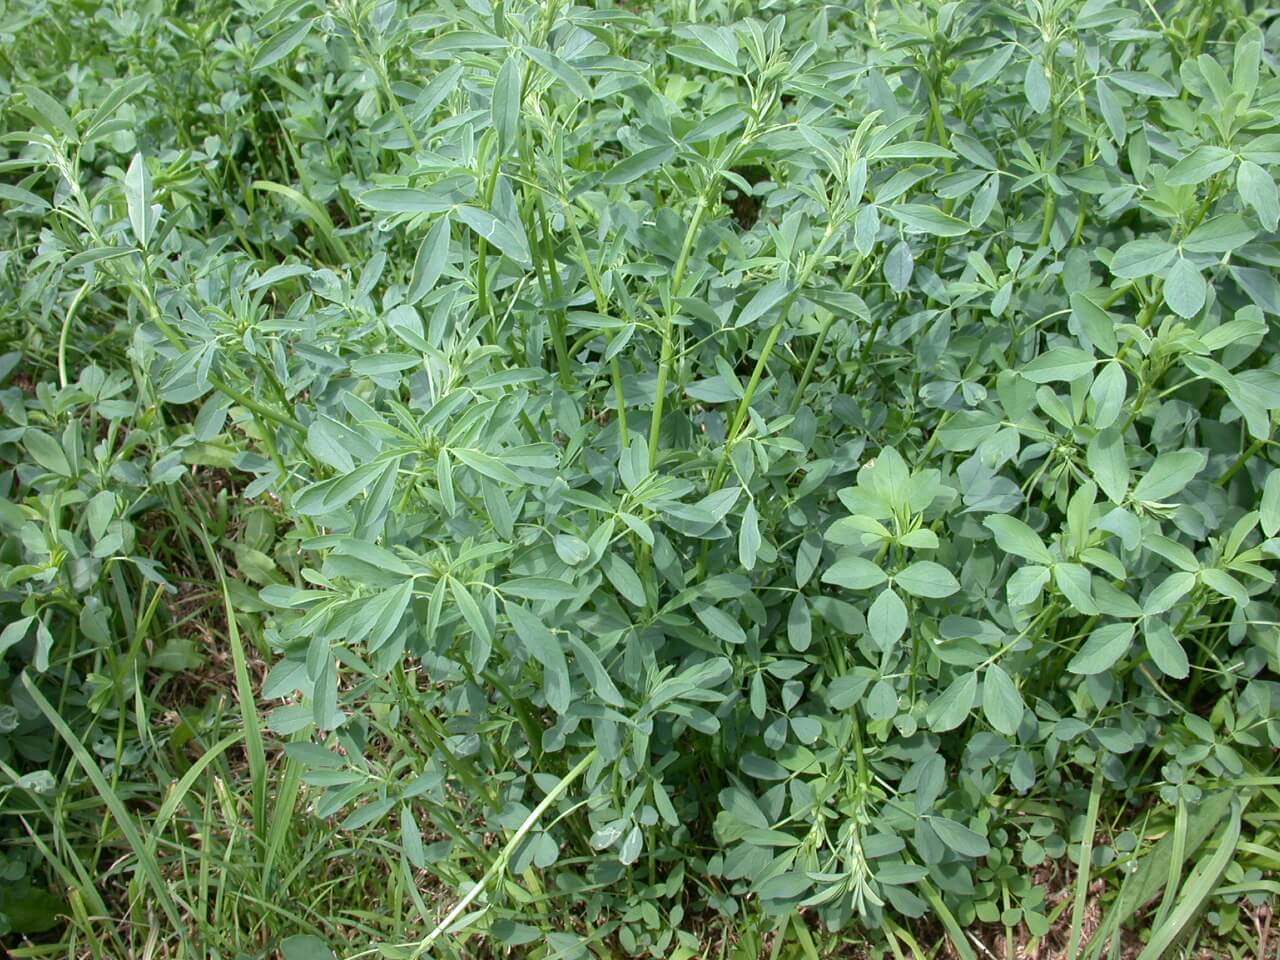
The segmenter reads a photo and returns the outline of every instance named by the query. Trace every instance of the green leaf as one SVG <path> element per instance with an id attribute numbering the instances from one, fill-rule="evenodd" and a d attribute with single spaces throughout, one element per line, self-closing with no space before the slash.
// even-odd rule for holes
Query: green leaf
<path id="1" fill-rule="evenodd" d="M 21 90 L 27 102 L 26 106 L 45 130 L 56 137 L 60 135 L 70 142 L 74 142 L 79 138 L 76 125 L 61 104 L 47 93 L 34 86 L 23 86 Z"/>
<path id="2" fill-rule="evenodd" d="M 1280 529 L 1280 469 L 1272 469 L 1267 475 L 1260 504 L 1260 522 L 1265 535 L 1273 538 Z"/>
<path id="3" fill-rule="evenodd" d="M 504 61 L 496 77 L 492 99 L 492 122 L 498 138 L 499 149 L 505 153 L 510 152 L 517 138 L 520 114 L 522 87 L 522 73 L 518 56 L 511 54 Z"/>
<path id="4" fill-rule="evenodd" d="M 27 428 L 23 433 L 23 444 L 33 460 L 47 471 L 66 477 L 70 477 L 75 474 L 61 444 L 47 434 L 35 428 Z"/>
<path id="5" fill-rule="evenodd" d="M 447 450 L 442 446 L 437 458 L 436 473 L 437 484 L 446 515 L 453 515 L 457 510 L 457 502 L 453 479 L 452 462 Z"/>
<path id="6" fill-rule="evenodd" d="M 629 865 L 636 862 L 643 850 L 643 833 L 637 824 L 630 831 L 620 847 L 618 860 L 624 865 Z"/>
<path id="7" fill-rule="evenodd" d="M 251 69 L 257 71 L 272 65 L 290 54 L 306 39 L 315 21 L 311 18 L 306 18 L 281 29 L 260 46 L 254 57 Z"/>
<path id="8" fill-rule="evenodd" d="M 1099 609 L 1093 598 L 1093 576 L 1083 564 L 1069 563 L 1057 563 L 1052 568 L 1054 584 L 1075 610 L 1081 613 L 1092 615 L 1098 613 Z"/>
<path id="9" fill-rule="evenodd" d="M 1162 98 L 1169 98 L 1177 95 L 1177 90 L 1165 80 L 1149 72 L 1125 71 L 1117 71 L 1109 74 L 1108 79 L 1123 89 L 1141 96 L 1146 96 Z"/>
<path id="10" fill-rule="evenodd" d="M 1051 90 L 1049 80 L 1043 65 L 1038 58 L 1033 58 L 1028 64 L 1024 77 L 1024 93 L 1028 103 L 1036 114 L 1042 114 L 1048 109 L 1051 97 Z"/>
<path id="11" fill-rule="evenodd" d="M 977 858 L 986 856 L 992 851 L 986 838 L 958 822 L 942 816 L 928 816 L 927 821 L 942 842 L 953 851 L 965 857 Z"/>
<path id="12" fill-rule="evenodd" d="M 421 358 L 413 354 L 405 353 L 383 353 L 360 357 L 352 361 L 351 367 L 353 372 L 360 376 L 369 377 L 379 377 L 388 376 L 418 366 L 421 362 Z"/>
<path id="13" fill-rule="evenodd" d="M 1237 171 L 1236 187 L 1242 201 L 1255 211 L 1264 229 L 1274 232 L 1280 222 L 1280 195 L 1274 178 L 1259 165 L 1249 160 L 1242 160 Z"/>
<path id="14" fill-rule="evenodd" d="M 1094 403 L 1092 425 L 1099 429 L 1106 429 L 1116 422 L 1122 412 L 1127 395 L 1128 384 L 1122 363 L 1116 359 L 1104 364 L 1096 376 L 1090 388 L 1090 397 Z"/>
<path id="15" fill-rule="evenodd" d="M 541 621 L 521 605 L 507 602 L 503 608 L 526 652 L 542 665 L 544 672 L 544 692 L 549 708 L 562 715 L 568 711 L 571 702 L 572 690 L 567 662 L 559 641 Z"/>
<path id="16" fill-rule="evenodd" d="M 1161 502 L 1181 492 L 1186 486 L 1205 467 L 1206 457 L 1202 452 L 1191 450 L 1183 450 L 1159 455 L 1148 470 L 1139 479 L 1132 493 L 1134 500 L 1149 502 Z"/>
<path id="17" fill-rule="evenodd" d="M 570 635 L 569 642 L 574 652 L 575 660 L 590 684 L 592 693 L 604 703 L 614 707 L 623 708 L 626 704 L 609 674 L 593 650 L 583 641 Z"/>
<path id="18" fill-rule="evenodd" d="M 942 237 L 954 237 L 966 234 L 971 230 L 969 223 L 944 213 L 936 208 L 926 204 L 906 203 L 886 206 L 881 208 L 905 226 L 909 232 L 922 233 Z"/>
<path id="19" fill-rule="evenodd" d="M 571 584 L 559 579 L 532 576 L 507 579 L 501 583 L 500 591 L 504 596 L 508 595 L 525 599 L 554 601 L 571 600 L 577 596 L 578 590 Z"/>
<path id="20" fill-rule="evenodd" d="M 421 831 L 411 807 L 408 803 L 403 803 L 400 808 L 401 824 L 401 841 L 404 854 L 409 863 L 419 869 L 427 869 L 428 864 Z"/>
<path id="21" fill-rule="evenodd" d="M 1249 594 L 1236 578 L 1224 570 L 1216 568 L 1205 568 L 1200 571 L 1200 576 L 1203 583 L 1223 597 L 1233 600 L 1240 607 L 1247 606 L 1250 598 Z"/>
<path id="22" fill-rule="evenodd" d="M 811 616 L 807 600 L 804 594 L 796 592 L 789 610 L 787 625 L 788 640 L 793 650 L 797 652 L 804 652 L 810 646 L 812 637 L 812 627 Z"/>
<path id="23" fill-rule="evenodd" d="M 1259 69 L 1261 57 L 1261 43 L 1256 37 L 1235 44 L 1232 77 L 1232 91 L 1244 97 L 1246 102 L 1254 96 L 1259 79 Z"/>
<path id="24" fill-rule="evenodd" d="M 1204 305 L 1207 294 L 1207 285 L 1199 270 L 1185 258 L 1179 258 L 1167 274 L 1163 290 L 1163 295 L 1166 303 L 1174 313 L 1187 319 L 1196 317 Z"/>
<path id="25" fill-rule="evenodd" d="M 1073 317 L 1086 337 L 1095 348 L 1109 356 L 1114 356 L 1119 348 L 1115 331 L 1115 321 L 1109 313 L 1084 294 L 1072 293 L 1069 298 Z"/>
<path id="26" fill-rule="evenodd" d="M 466 205 L 456 207 L 456 214 L 461 221 L 491 244 L 498 250 L 521 266 L 527 268 L 531 267 L 530 248 L 522 226 L 509 224 L 497 218 L 490 212 Z"/>
<path id="27" fill-rule="evenodd" d="M 1111 272 L 1116 276 L 1123 279 L 1138 279 L 1162 272 L 1171 264 L 1177 255 L 1177 248 L 1165 239 L 1146 237 L 1128 242 L 1118 249 L 1112 258 L 1110 265 Z"/>
<path id="28" fill-rule="evenodd" d="M 524 484 L 517 475 L 496 458 L 482 451 L 458 447 L 454 447 L 449 449 L 455 457 L 465 465 L 480 474 L 498 482 L 514 487 L 520 487 Z"/>
<path id="29" fill-rule="evenodd" d="M 873 602 L 866 616 L 868 632 L 872 640 L 881 651 L 887 653 L 895 646 L 907 629 L 908 621 L 906 606 L 892 587 L 886 587 Z"/>
<path id="30" fill-rule="evenodd" d="M 415 304 L 434 289 L 448 263 L 451 220 L 447 213 L 436 220 L 420 245 L 415 258 L 411 280 L 406 298 L 406 303 Z"/>
<path id="31" fill-rule="evenodd" d="M 1189 253 L 1219 254 L 1229 252 L 1248 243 L 1257 234 L 1238 214 L 1227 214 L 1212 218 L 1200 224 L 1182 242 L 1183 249 Z"/>
<path id="32" fill-rule="evenodd" d="M 561 81 L 574 96 L 585 101 L 593 98 L 591 87 L 581 73 L 558 56 L 538 47 L 530 46 L 522 46 L 520 51 L 540 66 L 550 75 Z"/>
<path id="33" fill-rule="evenodd" d="M 141 154 L 137 153 L 133 157 L 125 177 L 124 184 L 129 219 L 132 231 L 139 246 L 146 250 L 154 233 L 156 222 L 155 214 L 152 205 L 152 183 L 150 173 L 146 163 Z"/>
<path id="34" fill-rule="evenodd" d="M 1108 427 L 1097 434 L 1088 444 L 1086 455 L 1092 478 L 1107 497 L 1116 504 L 1123 503 L 1128 493 L 1130 473 L 1123 437 L 1117 428 Z"/>
<path id="35" fill-rule="evenodd" d="M 1125 144 L 1127 132 L 1127 123 L 1124 110 L 1119 99 L 1103 78 L 1099 77 L 1096 82 L 1095 89 L 1099 104 L 1100 111 L 1115 143 L 1121 147 Z"/>
<path id="36" fill-rule="evenodd" d="M 1096 628 L 1068 664 L 1067 669 L 1072 673 L 1087 675 L 1102 673 L 1110 669 L 1128 650 L 1134 634 L 1134 626 L 1130 623 L 1115 623 Z"/>
<path id="37" fill-rule="evenodd" d="M 1198 184 L 1230 166 L 1234 159 L 1234 154 L 1225 148 L 1209 145 L 1201 145 L 1177 162 L 1167 173 L 1165 182 L 1172 186 L 1182 186 Z"/>
<path id="38" fill-rule="evenodd" d="M 22 205 L 28 205 L 43 211 L 50 209 L 50 204 L 43 198 L 29 191 L 11 184 L 0 183 L 0 198 L 6 199 Z"/>
<path id="39" fill-rule="evenodd" d="M 776 305 L 785 299 L 790 290 L 790 285 L 787 281 L 779 279 L 771 282 L 758 290 L 743 309 L 734 323 L 735 328 L 747 326 L 757 321 Z"/>
<path id="40" fill-rule="evenodd" d="M 321 939 L 313 935 L 293 935 L 282 941 L 280 947 L 284 960 L 334 960 L 334 955 L 326 943 Z"/>
<path id="41" fill-rule="evenodd" d="M 952 595 L 960 589 L 960 585 L 952 573 L 940 564 L 933 561 L 921 560 L 912 563 L 894 576 L 894 583 L 914 596 L 925 598 L 944 598 Z"/>
<path id="42" fill-rule="evenodd" d="M 1038 535 L 1024 522 L 1011 516 L 993 514 L 984 519 L 983 524 L 992 531 L 998 546 L 1005 552 L 1040 564 L 1049 565 L 1054 563 L 1055 559 Z"/>
<path id="43" fill-rule="evenodd" d="M 753 570 L 756 564 L 757 554 L 762 541 L 759 526 L 759 518 L 754 502 L 748 502 L 743 514 L 738 541 L 740 562 L 746 570 Z"/>
<path id="44" fill-rule="evenodd" d="M 1000 417 L 987 411 L 958 411 L 947 425 L 939 430 L 940 439 L 944 449 L 952 451 L 966 451 L 975 449 L 978 445 L 998 432 L 1002 422 Z"/>
<path id="45" fill-rule="evenodd" d="M 636 607 L 643 607 L 647 601 L 642 581 L 628 562 L 616 553 L 611 553 L 605 557 L 602 565 L 605 575 L 618 593 Z"/>
<path id="46" fill-rule="evenodd" d="M 1194 588 L 1196 581 L 1195 574 L 1188 571 L 1173 571 L 1144 598 L 1142 608 L 1144 615 L 1149 617 L 1165 613 Z"/>
<path id="47" fill-rule="evenodd" d="M 608 186 L 625 185 L 662 167 L 674 159 L 676 151 L 674 146 L 662 145 L 642 150 L 612 166 L 601 179 L 602 184 Z"/>
<path id="48" fill-rule="evenodd" d="M 1025 377 L 1034 383 L 1041 384 L 1060 381 L 1068 382 L 1073 381 L 1089 373 L 1095 365 L 1096 361 L 1092 355 L 1078 348 L 1062 346 L 1051 349 L 1037 356 L 1019 371 Z"/>
<path id="49" fill-rule="evenodd" d="M 930 729 L 935 732 L 942 733 L 955 729 L 969 717 L 977 698 L 978 686 L 978 673 L 972 670 L 963 673 L 956 677 L 941 694 L 930 703 L 926 712 L 926 721 Z"/>
<path id="50" fill-rule="evenodd" d="M 914 261 L 909 245 L 904 241 L 900 241 L 887 252 L 882 268 L 886 281 L 895 293 L 902 294 L 908 288 L 914 269 Z"/>
<path id="51" fill-rule="evenodd" d="M 358 199 L 361 204 L 374 211 L 388 213 L 445 213 L 453 205 L 428 191 L 406 187 L 383 187 L 367 190 L 358 195 Z"/>
<path id="52" fill-rule="evenodd" d="M 472 642 L 469 654 L 469 661 L 474 672 L 482 671 L 492 650 L 492 633 L 488 622 L 475 599 L 465 585 L 453 577 L 447 577 L 450 592 L 459 611 L 472 633 Z"/>
<path id="53" fill-rule="evenodd" d="M 35 616 L 28 616 L 12 620 L 0 632 L 0 655 L 22 641 L 26 636 L 31 626 L 35 621 Z"/>
<path id="54" fill-rule="evenodd" d="M 1144 624 L 1144 639 L 1147 650 L 1156 666 L 1166 675 L 1175 679 L 1184 679 L 1189 676 L 1190 666 L 1185 652 L 1166 623 L 1159 620 L 1147 620 Z"/>
<path id="55" fill-rule="evenodd" d="M 732 645 L 742 644 L 746 642 L 746 634 L 736 620 L 714 605 L 699 602 L 694 604 L 693 608 L 697 617 L 714 636 Z"/>
<path id="56" fill-rule="evenodd" d="M 989 723 L 998 731 L 1008 736 L 1016 734 L 1025 710 L 1023 698 L 1007 672 L 998 664 L 991 664 L 985 671 L 983 677 L 982 695 L 983 711 Z"/>
<path id="57" fill-rule="evenodd" d="M 864 558 L 853 556 L 848 556 L 839 559 L 824 572 L 821 578 L 823 582 L 854 590 L 866 590 L 883 584 L 888 578 L 887 574 L 876 564 Z"/>
<path id="58" fill-rule="evenodd" d="M 553 539 L 554 547 L 558 557 L 568 566 L 577 566 L 583 563 L 590 557 L 591 551 L 587 543 L 577 536 L 566 534 L 558 534 Z"/>

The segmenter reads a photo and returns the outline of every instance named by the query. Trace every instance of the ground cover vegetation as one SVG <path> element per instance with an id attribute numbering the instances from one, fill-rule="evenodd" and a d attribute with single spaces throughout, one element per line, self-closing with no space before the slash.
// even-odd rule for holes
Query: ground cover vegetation
<path id="1" fill-rule="evenodd" d="M 1260 957 L 1276 951 L 1271 914 L 1280 849 L 1277 605 L 1280 197 L 1280 17 L 1247 0 L 791 3 L 336 0 L 5 0 L 0 18 L 0 488 L 0 931 L 13 957 L 961 957 Z"/>

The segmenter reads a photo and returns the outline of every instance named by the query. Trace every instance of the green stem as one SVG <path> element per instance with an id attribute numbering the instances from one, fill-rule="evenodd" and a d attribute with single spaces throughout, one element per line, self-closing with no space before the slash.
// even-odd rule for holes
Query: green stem
<path id="1" fill-rule="evenodd" d="M 535 198 L 536 213 L 542 240 L 541 263 L 542 269 L 537 274 L 545 299 L 548 294 L 548 280 L 550 284 L 550 293 L 558 304 L 563 304 L 563 290 L 558 270 L 555 265 L 554 252 L 551 241 L 549 227 L 541 194 Z M 573 380 L 566 340 L 566 317 L 563 306 L 558 306 L 551 318 L 553 346 L 556 355 L 561 385 L 566 389 L 572 388 Z M 545 271 L 547 279 L 542 279 Z"/>
<path id="2" fill-rule="evenodd" d="M 490 313 L 489 308 L 487 286 L 487 239 L 480 237 L 477 244 L 477 312 L 481 317 Z M 501 163 L 501 153 L 494 144 L 494 160 L 487 179 L 483 196 L 485 210 L 492 208 L 492 200 Z M 492 342 L 496 343 L 496 332 L 491 323 L 490 336 Z"/>
<path id="3" fill-rule="evenodd" d="M 1204 7 L 1198 31 L 1195 40 L 1191 59 L 1196 59 L 1202 53 L 1210 24 L 1216 11 L 1217 4 L 1214 0 L 1210 0 Z"/>
<path id="4" fill-rule="evenodd" d="M 485 670 L 482 675 L 483 679 L 492 685 L 504 697 L 524 732 L 532 754 L 540 754 L 542 747 L 541 729 L 536 719 L 523 701 L 519 700 L 509 686 L 497 674 L 490 670 Z"/>
<path id="5" fill-rule="evenodd" d="M 789 413 L 794 416 L 802 402 L 804 394 L 811 380 L 830 328 L 835 320 L 835 314 L 830 314 L 821 326 L 816 339 L 806 363 L 803 373 L 789 408 Z"/>
<path id="6" fill-rule="evenodd" d="M 561 199 L 565 221 L 569 228 L 580 260 L 596 301 L 597 310 L 603 317 L 608 315 L 609 303 L 597 269 L 587 252 L 576 220 L 576 216 L 566 196 L 562 190 Z M 611 373 L 617 401 L 620 452 L 627 446 L 628 434 L 626 404 L 620 362 L 617 356 L 610 359 Z M 578 341 L 575 341 L 575 347 L 570 355 L 576 354 Z M 586 335 L 595 336 L 595 331 L 588 331 Z"/>
<path id="7" fill-rule="evenodd" d="M 402 665 L 397 665 L 395 675 L 403 703 L 407 704 L 420 722 L 419 730 L 472 794 L 487 801 L 492 809 L 500 809 L 497 797 L 488 789 L 488 785 L 478 779 L 464 761 L 449 750 L 447 745 L 448 733 L 442 727 L 438 718 L 429 710 L 422 709 L 419 703 L 418 691 L 409 684 L 408 677 Z"/>
<path id="8" fill-rule="evenodd" d="M 1046 174 L 1044 216 L 1039 243 L 1041 247 L 1045 246 L 1050 242 L 1052 229 L 1057 210 L 1057 196 L 1051 185 L 1051 178 L 1056 174 L 1056 157 L 1060 135 L 1060 123 L 1057 108 L 1053 106 L 1054 114 L 1049 152 L 1050 168 Z"/>
<path id="9" fill-rule="evenodd" d="M 427 952 L 435 941 L 449 928 L 504 869 L 520 843 L 540 820 L 542 816 L 577 779 L 582 776 L 597 757 L 597 750 L 593 748 L 554 786 L 518 827 L 493 863 L 479 880 L 455 905 L 441 921 L 417 946 L 410 956 L 410 960 L 416 960 Z"/>
<path id="10" fill-rule="evenodd" d="M 795 286 L 782 302 L 778 319 L 769 332 L 763 345 L 744 394 L 739 403 L 730 428 L 726 436 L 725 444 L 710 492 L 716 492 L 720 487 L 725 475 L 731 450 L 747 418 L 751 404 L 769 359 L 784 326 L 791 306 L 803 290 L 814 269 L 824 258 L 828 244 L 835 230 L 835 223 L 831 221 L 826 228 L 822 238 L 811 256 L 807 258 L 796 280 Z"/>
<path id="11" fill-rule="evenodd" d="M 621 367 L 618 357 L 616 355 L 610 359 L 611 371 L 615 392 L 618 417 L 619 445 L 619 452 L 626 448 L 628 441 L 628 431 L 626 406 Z"/>
<path id="12" fill-rule="evenodd" d="M 90 281 L 85 281 L 74 296 L 64 316 L 58 343 L 57 362 L 60 386 L 65 389 L 68 384 L 66 365 L 66 354 L 69 332 L 73 318 L 77 309 L 87 294 L 90 288 Z"/>
<path id="13" fill-rule="evenodd" d="M 697 233 L 708 206 L 707 191 L 698 196 L 696 207 L 688 228 L 673 272 L 670 297 L 665 319 L 648 445 L 650 471 L 656 466 L 659 446 L 661 425 L 666 389 L 673 363 L 675 318 L 678 311 L 678 301 L 685 274 Z"/>
<path id="14" fill-rule="evenodd" d="M 830 314 L 822 324 L 810 354 L 806 361 L 802 375 L 788 412 L 794 415 L 803 401 L 804 394 L 814 373 L 830 329 L 835 319 L 835 314 Z M 848 291 L 853 287 L 862 261 L 862 257 L 855 257 L 849 267 L 841 286 L 841 290 Z"/>
<path id="15" fill-rule="evenodd" d="M 1244 468 L 1248 461 L 1269 443 L 1269 439 L 1255 439 L 1255 440 L 1222 475 L 1215 483 L 1220 487 L 1224 487 Z"/>
<path id="16" fill-rule="evenodd" d="M 1057 158 L 1062 132 L 1062 120 L 1057 97 L 1053 95 L 1055 73 L 1054 62 L 1057 45 L 1051 42 L 1045 49 L 1045 68 L 1048 74 L 1051 93 L 1051 121 L 1050 138 L 1046 160 L 1045 195 L 1044 216 L 1039 246 L 1044 247 L 1050 242 L 1053 223 L 1056 216 L 1057 204 L 1057 196 L 1052 187 L 1051 181 L 1056 172 Z"/>
<path id="17" fill-rule="evenodd" d="M 421 152 L 421 144 L 399 102 L 398 98 L 392 89 L 385 65 L 380 56 L 374 56 L 365 41 L 359 24 L 353 23 L 349 25 L 361 56 L 375 73 L 382 91 L 402 126 L 409 142 L 416 154 Z"/>
<path id="18" fill-rule="evenodd" d="M 254 413 L 280 425 L 305 434 L 306 429 L 287 412 L 278 411 L 236 390 L 214 373 L 210 372 L 207 376 L 209 383 L 216 389 L 240 405 Z M 128 284 L 147 308 L 150 319 L 173 346 L 182 349 L 183 345 L 181 338 L 163 317 L 151 291 L 135 282 Z"/>

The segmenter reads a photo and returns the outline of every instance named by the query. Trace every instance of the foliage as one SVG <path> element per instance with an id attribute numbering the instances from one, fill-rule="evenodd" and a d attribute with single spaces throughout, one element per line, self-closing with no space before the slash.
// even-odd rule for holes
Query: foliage
<path id="1" fill-rule="evenodd" d="M 1280 471 L 1275 468 L 1280 130 L 1275 18 L 1240 4 L 1087 2 L 618 6 L 293 0 L 270 8 L 211 4 L 179 22 L 155 5 L 62 8 L 68 27 L 33 2 L 29 33 L 7 43 L 5 184 L 24 367 L 40 386 L 6 392 L 4 521 L 11 715 L 45 739 L 34 754 L 11 723 L 3 747 L 15 792 L 103 786 L 78 743 L 117 723 L 99 756 L 119 767 L 149 623 L 169 581 L 135 528 L 152 507 L 183 541 L 173 556 L 224 607 L 247 769 L 239 772 L 253 898 L 300 881 L 313 828 L 292 823 L 296 801 L 339 834 L 375 841 L 402 902 L 360 934 L 388 957 L 546 942 L 556 954 L 694 955 L 707 917 L 816 948 L 798 910 L 826 931 L 879 930 L 876 949 L 915 950 L 915 920 L 943 929 L 961 956 L 983 924 L 1039 942 L 1062 920 L 1077 950 L 1091 877 L 1115 880 L 1095 952 L 1138 929 L 1155 957 L 1196 926 L 1238 943 L 1241 915 L 1271 893 L 1279 698 L 1274 563 L 1280 555 Z M 243 482 L 232 519 L 183 508 L 177 483 L 187 469 L 222 470 Z M 15 679 L 23 668 L 60 696 L 71 760 L 47 775 L 49 716 Z M 310 916 L 292 923 L 284 955 L 325 955 L 335 931 Z M 165 890 L 157 844 L 122 826 L 143 884 Z M 87 69 L 38 62 L 110 25 Z M 198 653 L 174 640 L 145 646 L 150 667 L 190 669 Z M 255 712 L 247 657 L 262 649 L 271 660 Z M 176 751 L 142 735 L 136 753 L 163 769 Z M 451 892 L 437 911 L 416 889 L 425 875 Z"/>

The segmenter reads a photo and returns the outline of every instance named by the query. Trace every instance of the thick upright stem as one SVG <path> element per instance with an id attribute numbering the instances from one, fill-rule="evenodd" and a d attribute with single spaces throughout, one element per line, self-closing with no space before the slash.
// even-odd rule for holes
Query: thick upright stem
<path id="1" fill-rule="evenodd" d="M 783 328 L 791 306 L 803 290 L 814 269 L 824 258 L 828 244 L 835 231 L 835 223 L 829 223 L 816 249 L 806 261 L 797 278 L 795 286 L 782 302 L 778 319 L 769 331 L 727 434 L 723 453 L 712 483 L 712 492 L 717 491 L 724 479 L 731 450 L 746 420 L 751 404 L 770 357 Z"/>
<path id="2" fill-rule="evenodd" d="M 674 325 L 680 291 L 695 239 L 708 205 L 706 192 L 700 194 L 673 272 L 670 297 L 664 324 L 662 343 L 649 437 L 649 466 L 651 470 L 656 466 L 660 437 L 661 424 L 667 384 L 673 363 L 674 345 Z"/>
<path id="3" fill-rule="evenodd" d="M 817 337 L 808 357 L 805 367 L 789 408 L 789 413 L 794 415 L 803 401 L 804 394 L 811 380 L 818 361 L 820 357 L 831 326 L 835 319 L 835 314 L 830 314 L 820 327 Z"/>
<path id="4" fill-rule="evenodd" d="M 1039 243 L 1043 248 L 1051 241 L 1052 229 L 1057 210 L 1057 196 L 1052 187 L 1051 180 L 1056 174 L 1057 158 L 1062 132 L 1062 119 L 1057 99 L 1053 94 L 1055 44 L 1050 44 L 1046 49 L 1045 67 L 1048 72 L 1051 94 L 1050 108 L 1051 114 L 1051 129 L 1046 164 L 1044 216 Z"/>
<path id="5" fill-rule="evenodd" d="M 544 298 L 548 294 L 547 281 L 550 285 L 549 291 L 559 304 L 563 304 L 563 289 L 555 262 L 548 222 L 540 193 L 535 200 L 537 218 L 542 239 L 542 268 L 539 272 L 539 280 L 544 289 Z M 573 382 L 566 340 L 566 318 L 563 306 L 558 306 L 551 318 L 553 348 L 555 352 L 561 385 L 567 389 L 571 387 Z M 547 273 L 547 280 L 542 279 L 543 272 Z"/>
<path id="6" fill-rule="evenodd" d="M 609 305 L 598 271 L 587 252 L 573 211 L 566 196 L 562 194 L 562 202 L 566 222 L 569 228 L 588 281 L 596 300 L 597 311 L 602 315 L 608 315 Z M 615 392 L 618 411 L 618 422 L 620 453 L 628 444 L 628 428 L 626 404 L 620 361 L 615 355 L 610 361 L 611 374 Z"/>
<path id="7" fill-rule="evenodd" d="M 477 311 L 482 316 L 489 313 L 487 282 L 487 266 L 488 244 L 484 237 L 480 237 L 477 244 Z M 487 180 L 483 197 L 486 211 L 491 208 L 501 163 L 501 153 L 495 143 L 493 164 Z M 491 328 L 491 341 L 496 343 L 496 330 Z"/>

